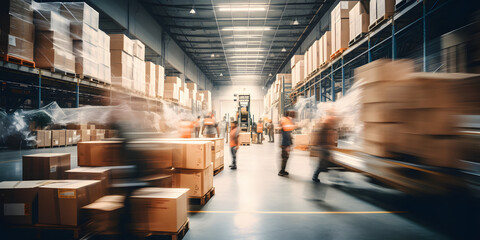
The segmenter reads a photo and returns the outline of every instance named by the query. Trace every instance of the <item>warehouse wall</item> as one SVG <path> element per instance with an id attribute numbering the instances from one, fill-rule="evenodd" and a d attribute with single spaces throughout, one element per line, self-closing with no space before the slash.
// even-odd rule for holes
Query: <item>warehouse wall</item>
<path id="1" fill-rule="evenodd" d="M 250 94 L 251 100 L 251 111 L 257 120 L 259 117 L 263 116 L 264 105 L 263 101 L 265 93 L 261 86 L 246 86 L 237 85 L 233 86 L 219 86 L 215 87 L 212 93 L 213 103 L 213 107 L 216 112 L 218 119 L 228 113 L 230 116 L 234 115 L 238 107 L 238 102 L 234 101 L 234 94 Z"/>

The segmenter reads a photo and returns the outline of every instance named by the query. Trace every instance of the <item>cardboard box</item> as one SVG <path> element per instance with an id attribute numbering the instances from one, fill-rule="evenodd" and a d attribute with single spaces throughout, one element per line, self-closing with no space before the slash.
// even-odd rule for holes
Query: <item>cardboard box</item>
<path id="1" fill-rule="evenodd" d="M 70 25 L 70 33 L 71 37 L 73 40 L 77 40 L 82 42 L 92 44 L 95 46 L 99 43 L 99 36 L 98 29 L 95 29 L 85 23 L 79 22 L 72 22 Z"/>
<path id="2" fill-rule="evenodd" d="M 145 58 L 145 45 L 139 40 L 133 40 L 134 43 L 133 48 L 133 56 L 138 58 L 143 61 Z"/>
<path id="3" fill-rule="evenodd" d="M 429 137 L 424 140 L 428 140 L 422 145 L 424 146 L 423 157 L 423 163 L 430 166 L 433 166 L 449 168 L 458 168 L 460 165 L 461 148 L 462 150 L 461 141 L 456 137 Z"/>
<path id="4" fill-rule="evenodd" d="M 331 42 L 332 40 L 330 31 L 326 31 L 322 37 L 322 48 L 321 52 L 322 56 L 321 64 L 323 64 L 330 61 L 331 49 Z"/>
<path id="5" fill-rule="evenodd" d="M 158 174 L 150 175 L 142 178 L 141 180 L 149 184 L 149 186 L 163 188 L 172 188 L 173 186 L 173 174 L 170 174 L 160 173 Z"/>
<path id="6" fill-rule="evenodd" d="M 124 164 L 123 159 L 122 142 L 118 141 L 91 141 L 87 142 L 79 142 L 77 146 L 78 162 L 78 166 L 94 167 L 107 166 L 116 166 Z"/>
<path id="7" fill-rule="evenodd" d="M 169 142 L 174 146 L 173 157 L 173 168 L 194 169 L 204 169 L 211 165 L 211 141 L 189 141 L 187 142 Z"/>
<path id="8" fill-rule="evenodd" d="M 91 140 L 91 136 L 92 130 L 88 129 L 90 130 L 81 130 L 77 131 L 77 133 L 79 136 L 79 142 L 87 142 Z"/>
<path id="9" fill-rule="evenodd" d="M 127 53 L 128 55 L 133 56 L 133 47 L 134 43 L 133 40 L 132 40 L 123 34 L 109 34 L 110 38 L 110 49 L 113 50 L 121 50 Z"/>
<path id="10" fill-rule="evenodd" d="M 79 167 L 74 169 L 68 170 L 65 172 L 67 177 L 67 179 L 76 180 L 99 180 L 101 185 L 102 195 L 106 194 L 108 191 L 109 186 L 110 188 L 111 171 L 112 170 L 107 167 Z"/>
<path id="11" fill-rule="evenodd" d="M 137 157 L 139 161 L 142 161 L 145 166 L 149 169 L 153 170 L 164 169 L 168 169 L 174 167 L 175 151 L 180 150 L 180 148 L 176 148 L 175 144 L 163 141 L 158 141 L 152 140 L 142 141 L 140 140 L 131 142 L 131 148 L 136 151 L 140 153 Z"/>
<path id="12" fill-rule="evenodd" d="M 220 150 L 222 151 L 216 152 L 214 155 L 212 151 L 212 156 L 215 156 L 215 159 L 211 162 L 213 162 L 213 166 L 214 170 L 215 170 L 223 166 L 224 166 L 224 150 Z"/>
<path id="13" fill-rule="evenodd" d="M 33 224 L 37 222 L 38 214 L 38 187 L 45 183 L 45 181 L 5 181 L 0 183 L 0 219 L 3 224 Z"/>
<path id="14" fill-rule="evenodd" d="M 80 130 L 86 130 L 88 129 L 88 125 L 86 124 L 73 124 L 69 123 L 71 124 L 67 124 L 67 129 Z"/>
<path id="15" fill-rule="evenodd" d="M 60 5 L 60 14 L 69 20 L 73 23 L 77 23 L 82 22 L 86 24 L 96 30 L 98 30 L 99 26 L 99 13 L 87 4 L 88 3 L 81 2 L 65 2 Z"/>
<path id="16" fill-rule="evenodd" d="M 70 154 L 66 153 L 38 153 L 40 154 L 24 155 L 22 162 L 23 176 L 23 180 L 36 180 L 59 179 L 65 179 L 66 177 L 65 171 L 70 169 Z"/>
<path id="17" fill-rule="evenodd" d="M 205 195 L 213 186 L 213 167 L 211 164 L 205 169 L 200 170 L 186 169 L 175 169 L 175 173 L 173 177 L 173 186 L 176 188 L 186 188 L 190 189 L 188 196 L 191 197 L 201 197 Z"/>
<path id="18" fill-rule="evenodd" d="M 50 147 L 51 145 L 51 130 L 39 130 L 35 131 L 37 148 L 38 147 Z"/>
<path id="19" fill-rule="evenodd" d="M 293 68 L 299 61 L 304 59 L 304 56 L 302 55 L 294 55 L 293 57 L 292 55 L 291 64 L 291 68 Z"/>
<path id="20" fill-rule="evenodd" d="M 77 135 L 77 130 L 65 130 L 66 132 L 65 144 L 68 146 L 75 144 L 77 144 L 77 143 L 79 139 L 79 135 Z"/>
<path id="21" fill-rule="evenodd" d="M 20 0 L 5 0 L 7 1 L 3 1 L 0 10 L 0 15 L 7 15 L 9 14 L 17 17 L 27 22 L 33 22 L 33 10 L 31 4 L 26 1 Z"/>
<path id="22" fill-rule="evenodd" d="M 415 87 L 419 85 L 413 82 L 401 81 L 388 81 L 384 82 L 379 82 L 371 84 L 363 85 L 361 93 L 361 103 L 379 103 L 394 102 L 398 103 L 402 102 L 406 103 L 405 107 L 409 108 L 413 107 L 413 102 L 414 94 L 419 90 Z"/>
<path id="23" fill-rule="evenodd" d="M 360 84 L 369 84 L 384 81 L 392 81 L 405 80 L 409 74 L 413 73 L 414 69 L 414 65 L 413 61 L 409 60 L 397 60 L 393 61 L 385 59 L 380 59 L 362 66 L 355 69 L 355 81 L 360 82 Z"/>
<path id="24" fill-rule="evenodd" d="M 117 233 L 119 230 L 120 222 L 119 222 L 122 217 L 122 210 L 124 206 L 125 197 L 121 195 L 108 195 L 98 199 L 98 200 L 81 208 L 81 212 L 83 212 L 87 219 L 93 219 L 92 227 L 94 232 L 101 233 Z"/>
<path id="25" fill-rule="evenodd" d="M 156 83 L 157 88 L 156 95 L 158 97 L 164 97 L 164 86 L 165 74 L 165 68 L 159 65 L 155 65 Z"/>
<path id="26" fill-rule="evenodd" d="M 303 145 L 309 145 L 310 136 L 307 134 L 294 134 L 293 137 L 293 141 L 296 146 Z"/>
<path id="27" fill-rule="evenodd" d="M 146 188 L 135 191 L 131 199 L 133 223 L 134 223 L 133 227 L 135 230 L 146 231 L 177 232 L 187 220 L 187 211 L 188 205 L 187 200 L 187 189 L 150 188 Z"/>
<path id="28" fill-rule="evenodd" d="M 369 141 L 376 142 L 376 143 L 393 144 L 395 140 L 395 138 L 399 135 L 399 131 L 398 131 L 400 124 L 398 123 L 364 123 L 363 136 L 363 138 Z"/>
<path id="29" fill-rule="evenodd" d="M 239 144 L 244 144 L 242 143 L 250 144 L 250 137 L 251 139 L 250 133 L 241 132 L 240 134 L 239 132 L 239 138 L 238 140 Z"/>
<path id="30" fill-rule="evenodd" d="M 155 83 L 158 81 L 156 81 L 155 64 L 147 61 L 146 63 L 145 61 L 145 78 L 146 90 L 147 96 L 156 98 L 156 87 Z"/>
<path id="31" fill-rule="evenodd" d="M 398 110 L 405 106 L 403 103 L 367 103 L 362 105 L 360 112 L 360 120 L 364 122 L 373 122 L 394 123 L 403 122 L 404 117 L 401 111 Z"/>
<path id="32" fill-rule="evenodd" d="M 35 52 L 34 52 L 36 67 L 43 68 L 53 68 L 61 70 L 67 72 L 71 73 L 75 73 L 75 58 L 71 51 L 67 51 L 58 49 L 53 49 L 35 48 Z"/>
<path id="33" fill-rule="evenodd" d="M 364 140 L 362 149 L 365 153 L 380 157 L 384 157 L 387 158 L 395 156 L 392 154 L 388 145 L 384 143 L 372 142 L 373 141 Z"/>
<path id="34" fill-rule="evenodd" d="M 167 76 L 165 79 L 165 83 L 175 83 L 177 86 L 181 86 L 182 85 L 182 81 L 179 77 L 173 76 Z"/>
<path id="35" fill-rule="evenodd" d="M 76 226 L 81 224 L 86 220 L 80 216 L 80 208 L 95 201 L 102 196 L 100 181 L 92 180 L 64 180 L 48 184 L 38 187 L 39 205 L 39 213 L 38 222 L 44 224 L 67 225 Z"/>

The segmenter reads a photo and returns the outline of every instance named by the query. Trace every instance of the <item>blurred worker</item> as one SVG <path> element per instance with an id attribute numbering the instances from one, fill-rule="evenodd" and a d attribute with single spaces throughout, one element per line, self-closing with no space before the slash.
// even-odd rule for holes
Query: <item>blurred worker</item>
<path id="1" fill-rule="evenodd" d="M 194 122 L 192 121 L 186 120 L 182 120 L 180 123 L 179 130 L 181 139 L 182 138 L 191 138 L 193 130 L 194 130 Z"/>
<path id="2" fill-rule="evenodd" d="M 202 130 L 201 132 L 204 137 L 209 138 L 214 138 L 218 137 L 219 133 L 219 131 L 218 124 L 216 123 L 212 113 L 210 113 L 204 117 L 203 123 Z"/>
<path id="3" fill-rule="evenodd" d="M 294 111 L 287 111 L 286 116 L 282 117 L 281 122 L 280 120 L 280 125 L 282 129 L 282 136 L 281 147 L 282 151 L 281 156 L 282 160 L 281 165 L 281 169 L 278 174 L 280 176 L 284 176 L 289 174 L 286 170 L 287 161 L 288 161 L 291 149 L 291 145 L 293 144 L 292 137 L 292 132 L 296 127 L 292 119 L 296 116 Z"/>
<path id="4" fill-rule="evenodd" d="M 238 140 L 239 136 L 239 132 L 237 126 L 237 122 L 234 121 L 230 123 L 230 125 L 231 127 L 229 135 L 230 143 L 229 145 L 231 150 L 232 158 L 232 163 L 229 167 L 233 170 L 234 170 L 237 168 L 236 161 L 236 154 L 239 148 L 239 144 Z"/>
<path id="5" fill-rule="evenodd" d="M 269 138 L 269 142 L 274 142 L 274 125 L 272 121 L 273 120 L 269 120 L 267 128 L 267 130 Z"/>
<path id="6" fill-rule="evenodd" d="M 197 118 L 194 122 L 194 128 L 195 134 L 195 138 L 198 138 L 199 137 L 200 129 L 200 116 L 197 116 Z"/>
<path id="7" fill-rule="evenodd" d="M 263 136 L 263 132 L 264 128 L 263 125 L 263 121 L 260 119 L 258 122 L 257 127 L 256 125 L 257 138 L 257 142 L 258 144 L 262 144 Z"/>
<path id="8" fill-rule="evenodd" d="M 222 120 L 219 125 L 220 125 L 220 133 L 219 137 L 221 138 L 225 138 L 225 134 L 227 133 L 227 126 L 228 128 L 227 124 L 226 117 L 225 115 Z"/>
<path id="9" fill-rule="evenodd" d="M 328 168 L 330 164 L 330 149 L 336 146 L 337 136 L 335 129 L 336 125 L 336 119 L 334 115 L 332 110 L 327 111 L 327 116 L 320 121 L 315 127 L 313 132 L 314 136 L 312 146 L 313 144 L 314 151 L 317 151 L 319 158 L 318 166 L 314 172 L 312 179 L 315 182 L 320 182 L 318 177 L 321 172 L 328 172 Z"/>

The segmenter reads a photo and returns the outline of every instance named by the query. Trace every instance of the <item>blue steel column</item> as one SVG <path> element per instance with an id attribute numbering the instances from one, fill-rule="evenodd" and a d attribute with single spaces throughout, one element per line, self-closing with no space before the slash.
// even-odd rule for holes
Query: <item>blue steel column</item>
<path id="1" fill-rule="evenodd" d="M 80 107 L 79 106 L 79 83 L 78 81 L 80 80 L 77 80 L 76 89 L 76 108 Z"/>
<path id="2" fill-rule="evenodd" d="M 39 68 L 38 84 L 39 85 L 38 88 L 38 108 L 41 108 L 42 107 L 41 100 L 41 92 L 42 82 L 41 71 Z"/>
<path id="3" fill-rule="evenodd" d="M 323 98 L 322 85 L 322 80 L 320 80 L 319 83 L 319 90 L 320 98 L 320 102 L 323 102 Z M 321 75 L 320 73 L 320 77 L 321 79 Z"/>
<path id="4" fill-rule="evenodd" d="M 427 45 L 426 43 L 427 39 L 426 32 L 427 34 L 426 25 L 426 1 L 423 1 L 423 19 L 422 17 L 423 25 L 423 71 L 426 72 L 427 70 L 427 61 L 426 57 L 427 53 L 426 47 L 427 49 Z"/>
<path id="5" fill-rule="evenodd" d="M 342 66 L 341 64 L 342 80 L 342 98 L 345 94 L 345 79 L 344 64 L 344 59 L 342 55 L 341 62 Z"/>
<path id="6" fill-rule="evenodd" d="M 397 48 L 396 44 L 395 27 L 395 23 L 392 19 L 392 60 L 398 59 L 397 58 Z"/>
<path id="7" fill-rule="evenodd" d="M 371 48 L 371 44 L 370 35 L 368 38 L 368 62 L 371 62 L 372 61 Z"/>
<path id="8" fill-rule="evenodd" d="M 331 101 L 334 102 L 335 102 L 335 82 L 333 68 L 333 64 L 332 62 L 331 69 Z"/>

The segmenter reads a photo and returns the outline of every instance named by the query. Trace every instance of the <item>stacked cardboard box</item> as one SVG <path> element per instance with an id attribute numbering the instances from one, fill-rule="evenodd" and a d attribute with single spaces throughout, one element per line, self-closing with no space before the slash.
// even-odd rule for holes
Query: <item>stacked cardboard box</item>
<path id="1" fill-rule="evenodd" d="M 350 30 L 349 39 L 351 41 L 355 39 L 355 37 L 359 36 L 360 34 L 368 32 L 369 20 L 369 16 L 367 12 L 362 3 L 359 2 L 350 10 L 349 15 L 349 26 Z"/>
<path id="2" fill-rule="evenodd" d="M 156 77 L 155 64 L 151 62 L 147 61 L 146 63 L 145 61 L 145 76 L 146 78 L 145 82 L 146 86 L 146 92 L 147 96 L 155 98 L 157 89 L 156 88 L 156 84 L 158 81 L 158 79 Z"/>
<path id="3" fill-rule="evenodd" d="M 212 111 L 212 99 L 211 92 L 207 90 L 203 90 L 198 92 L 203 93 L 204 97 L 202 104 L 203 104 L 203 109 L 207 111 Z"/>
<path id="4" fill-rule="evenodd" d="M 175 232 L 177 232 L 187 221 L 187 211 L 188 207 L 187 196 L 188 189 L 151 188 L 143 188 L 134 192 L 131 198 L 132 209 L 133 217 L 132 215 L 133 229 L 141 231 Z"/>
<path id="5" fill-rule="evenodd" d="M 21 0 L 5 0 L 0 3 L 0 55 L 6 55 L 6 54 L 27 60 L 32 61 L 34 60 L 34 35 L 33 12 L 32 6 L 25 1 Z"/>
<path id="6" fill-rule="evenodd" d="M 65 146 L 66 144 L 66 131 L 64 130 L 51 130 L 52 132 L 52 139 L 51 137 L 52 142 L 51 146 Z"/>
<path id="7" fill-rule="evenodd" d="M 250 144 L 250 133 L 245 132 L 241 132 L 240 134 L 239 132 L 239 144 Z"/>
<path id="8" fill-rule="evenodd" d="M 303 72 L 304 78 L 305 78 L 309 75 L 310 71 L 309 58 L 310 53 L 308 48 L 304 55 L 304 61 L 303 59 L 304 67 Z M 301 81 L 304 80 L 304 79 L 301 79 Z"/>
<path id="9" fill-rule="evenodd" d="M 299 83 L 304 80 L 305 75 L 304 74 L 304 60 L 299 60 L 292 69 L 292 86 L 296 86 Z"/>
<path id="10" fill-rule="evenodd" d="M 98 58 L 98 73 L 97 75 L 98 79 L 102 81 L 107 83 L 111 83 L 111 66 L 110 43 L 110 36 L 104 32 L 100 30 L 98 30 L 98 38 L 97 53 L 99 57 Z"/>
<path id="11" fill-rule="evenodd" d="M 85 219 L 81 216 L 80 211 L 81 207 L 90 204 L 102 196 L 100 181 L 90 180 L 63 180 L 44 185 L 38 187 L 38 222 L 44 224 L 77 226 L 85 222 Z"/>
<path id="12" fill-rule="evenodd" d="M 122 210 L 124 206 L 125 197 L 121 195 L 106 195 L 96 200 L 96 201 L 81 208 L 81 210 L 87 218 L 92 220 L 91 226 L 93 231 L 97 233 L 118 233 L 120 224 L 120 220 L 122 217 Z"/>
<path id="13" fill-rule="evenodd" d="M 86 142 L 79 142 L 77 146 L 77 154 L 78 166 L 94 167 L 99 166 L 114 166 L 123 165 L 122 150 L 122 143 L 118 141 L 90 141 Z"/>
<path id="14" fill-rule="evenodd" d="M 165 78 L 165 72 L 164 67 L 163 67 L 159 65 L 155 65 L 156 87 L 157 85 L 156 95 L 157 97 L 164 98 L 164 94 Z"/>
<path id="15" fill-rule="evenodd" d="M 332 10 L 331 15 L 331 51 L 332 49 L 331 55 L 342 49 L 348 48 L 348 43 L 350 38 L 349 35 L 349 12 L 354 6 L 359 1 L 340 1 L 336 7 Z"/>
<path id="16" fill-rule="evenodd" d="M 40 154 L 24 155 L 22 162 L 23 176 L 23 180 L 36 180 L 59 179 L 66 179 L 65 171 L 70 170 L 70 154 L 66 153 L 38 153 Z"/>
<path id="17" fill-rule="evenodd" d="M 51 138 L 52 140 L 52 132 L 49 130 L 38 130 L 34 133 L 36 137 L 36 146 L 39 147 L 50 147 L 52 143 Z"/>
<path id="18" fill-rule="evenodd" d="M 133 45 L 134 45 L 133 41 L 123 34 L 110 34 L 110 39 L 111 73 L 111 78 L 112 84 L 124 88 L 129 89 L 133 89 Z"/>
<path id="19" fill-rule="evenodd" d="M 166 99 L 170 99 L 178 101 L 180 101 L 180 88 L 182 85 L 182 81 L 181 79 L 177 77 L 167 76 L 165 80 L 164 89 L 164 98 Z"/>
<path id="20" fill-rule="evenodd" d="M 100 181 L 101 189 L 101 195 L 105 195 L 107 193 L 109 186 L 110 188 L 111 175 L 111 171 L 112 170 L 107 167 L 79 167 L 77 168 L 65 171 L 66 177 L 66 179 L 77 180 L 96 180 Z"/>
<path id="21" fill-rule="evenodd" d="M 310 139 L 310 135 L 308 134 L 294 134 L 293 136 L 293 140 L 294 146 L 308 146 L 309 144 Z"/>
<path id="22" fill-rule="evenodd" d="M 54 69 L 71 73 L 75 73 L 75 58 L 73 54 L 73 40 L 70 34 L 70 21 L 52 9 L 52 5 L 49 3 L 39 3 L 34 5 L 35 41 L 35 54 L 34 52 L 36 67 Z"/>
<path id="23" fill-rule="evenodd" d="M 145 46 L 141 41 L 137 40 L 133 40 L 133 89 L 138 92 L 142 94 L 146 94 L 145 73 L 145 64 L 144 60 L 145 54 Z"/>
<path id="24" fill-rule="evenodd" d="M 355 72 L 356 81 L 362 84 L 361 106 L 360 119 L 364 122 L 363 141 L 363 151 L 370 154 L 381 157 L 393 157 L 392 152 L 394 152 L 397 136 L 394 131 L 400 127 L 404 121 L 405 115 L 402 109 L 404 109 L 407 101 L 404 95 L 404 88 L 400 85 L 403 78 L 414 71 L 413 62 L 404 60 L 397 61 L 383 60 L 378 60 L 356 69 Z"/>
<path id="25" fill-rule="evenodd" d="M 326 31 L 322 36 L 320 39 L 319 44 L 319 64 L 322 65 L 329 62 L 330 61 L 331 49 L 331 33 L 330 31 Z"/>
<path id="26" fill-rule="evenodd" d="M 195 83 L 187 83 L 187 87 L 189 90 L 189 100 L 191 101 L 192 105 L 191 107 L 194 108 L 197 101 L 197 84 Z"/>
<path id="27" fill-rule="evenodd" d="M 370 18 L 369 16 L 370 21 L 370 25 L 374 24 L 377 20 L 386 19 L 394 14 L 395 10 L 395 0 L 370 0 Z"/>

